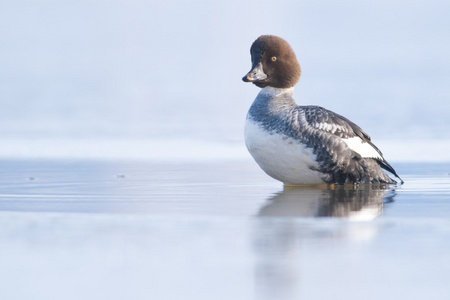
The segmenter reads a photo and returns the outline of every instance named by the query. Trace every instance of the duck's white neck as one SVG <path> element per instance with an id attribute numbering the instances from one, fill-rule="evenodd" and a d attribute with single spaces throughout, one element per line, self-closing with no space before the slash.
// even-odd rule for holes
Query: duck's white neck
<path id="1" fill-rule="evenodd" d="M 260 94 L 265 94 L 271 97 L 276 96 L 287 93 L 292 95 L 294 90 L 294 87 L 286 88 L 276 88 L 268 86 L 261 89 Z"/>

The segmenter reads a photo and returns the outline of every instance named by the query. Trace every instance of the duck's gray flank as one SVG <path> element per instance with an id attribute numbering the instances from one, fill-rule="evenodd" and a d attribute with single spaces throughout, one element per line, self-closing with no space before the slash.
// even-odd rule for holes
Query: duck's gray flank
<path id="1" fill-rule="evenodd" d="M 384 164 L 394 172 L 386 161 L 363 158 L 357 153 L 349 148 L 342 140 L 358 136 L 365 142 L 370 143 L 382 157 L 381 152 L 370 142 L 370 138 L 361 128 L 344 117 L 318 106 L 297 106 L 292 97 L 292 93 L 288 91 L 277 95 L 261 91 L 248 111 L 248 117 L 272 134 L 279 134 L 303 144 L 312 149 L 320 166 L 317 170 L 323 174 L 323 180 L 327 183 L 335 183 L 339 184 L 359 182 L 378 182 L 395 183 L 383 172 L 375 172 Z"/>

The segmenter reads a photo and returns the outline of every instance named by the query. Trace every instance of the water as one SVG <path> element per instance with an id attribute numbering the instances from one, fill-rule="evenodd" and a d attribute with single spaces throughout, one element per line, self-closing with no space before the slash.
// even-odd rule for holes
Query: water
<path id="1" fill-rule="evenodd" d="M 450 174 L 450 163 L 408 163 L 394 164 L 406 183 L 394 188 L 364 185 L 357 188 L 321 187 L 286 188 L 265 175 L 251 160 L 212 162 L 161 163 L 149 161 L 52 160 L 9 160 L 1 162 L 0 227 L 0 291 L 4 299 L 314 299 L 447 299 L 450 295 L 447 278 L 450 273 Z"/>

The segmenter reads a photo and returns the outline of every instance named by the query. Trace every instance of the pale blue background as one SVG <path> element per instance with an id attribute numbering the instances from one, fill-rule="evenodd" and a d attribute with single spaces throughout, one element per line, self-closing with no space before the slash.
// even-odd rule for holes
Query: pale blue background
<path id="1" fill-rule="evenodd" d="M 385 143 L 409 140 L 449 140 L 450 55 L 450 2 L 442 1 L 207 1 L 1 1 L 0 7 L 0 137 L 3 141 L 1 154 L 12 155 L 18 151 L 30 156 L 26 143 L 32 140 L 81 140 L 80 145 L 87 140 L 133 139 L 142 141 L 171 140 L 193 140 L 203 143 L 232 143 L 243 146 L 243 124 L 247 110 L 259 89 L 240 80 L 250 67 L 249 45 L 261 34 L 275 34 L 287 39 L 295 50 L 303 69 L 303 74 L 295 94 L 298 104 L 317 104 L 342 114 L 363 127 L 374 139 Z M 61 145 L 47 146 L 56 152 Z M 53 152 L 44 151 L 51 157 Z"/>

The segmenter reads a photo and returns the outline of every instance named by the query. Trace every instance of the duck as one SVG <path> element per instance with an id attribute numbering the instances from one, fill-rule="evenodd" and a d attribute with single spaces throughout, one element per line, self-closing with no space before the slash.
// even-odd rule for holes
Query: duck
<path id="1" fill-rule="evenodd" d="M 261 88 L 247 114 L 244 131 L 246 147 L 260 168 L 268 175 L 286 185 L 308 185 L 325 184 L 332 185 L 376 183 L 394 184 L 398 182 L 388 176 L 385 171 L 390 173 L 403 182 L 392 166 L 387 162 L 382 153 L 373 143 L 369 135 L 357 125 L 343 116 L 319 106 L 298 106 L 293 97 L 294 87 L 301 77 L 301 67 L 293 50 L 287 41 L 275 35 L 262 35 L 255 40 L 250 49 L 252 69 L 241 79 L 245 82 L 249 82 Z"/>

